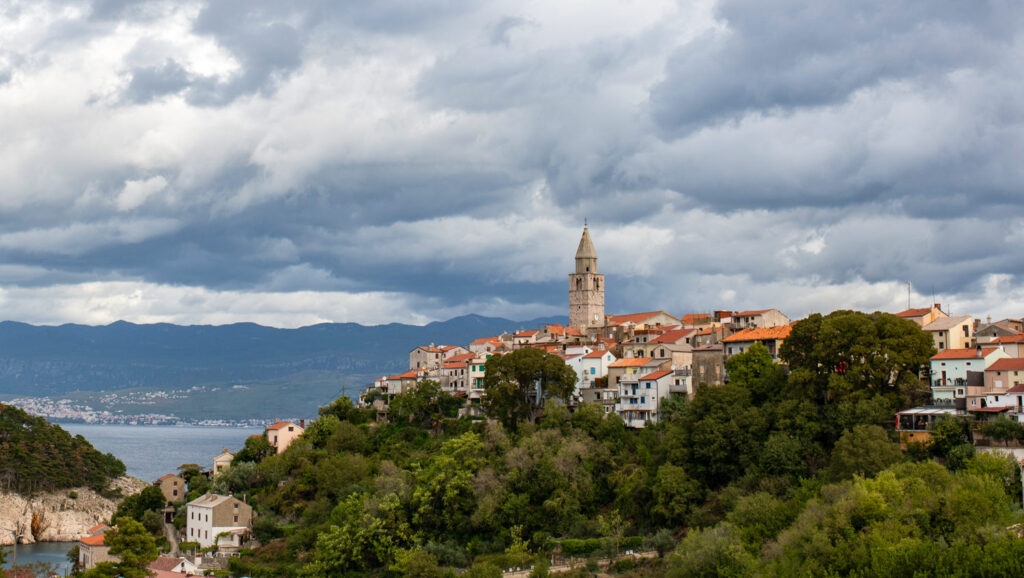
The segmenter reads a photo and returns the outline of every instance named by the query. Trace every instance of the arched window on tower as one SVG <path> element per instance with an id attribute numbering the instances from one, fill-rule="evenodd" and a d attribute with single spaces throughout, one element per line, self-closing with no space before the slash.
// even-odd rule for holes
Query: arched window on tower
<path id="1" fill-rule="evenodd" d="M 577 278 L 576 282 L 577 290 L 582 290 L 582 280 L 581 278 Z"/>
<path id="2" fill-rule="evenodd" d="M 600 281 L 599 279 L 595 279 L 595 290 L 600 290 Z"/>

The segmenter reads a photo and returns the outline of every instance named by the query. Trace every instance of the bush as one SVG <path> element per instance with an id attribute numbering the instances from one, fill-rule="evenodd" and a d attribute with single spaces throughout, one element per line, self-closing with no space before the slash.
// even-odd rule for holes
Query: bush
<path id="1" fill-rule="evenodd" d="M 626 557 L 615 561 L 612 565 L 612 570 L 617 573 L 622 573 L 634 569 L 636 565 L 635 561 L 630 557 Z"/>

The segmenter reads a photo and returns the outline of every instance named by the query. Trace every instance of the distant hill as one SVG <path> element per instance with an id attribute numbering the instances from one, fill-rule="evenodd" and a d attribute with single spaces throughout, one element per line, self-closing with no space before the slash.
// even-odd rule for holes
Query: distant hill
<path id="1" fill-rule="evenodd" d="M 68 325 L 38 326 L 9 321 L 0 323 L 0 394 L 56 396 L 76 391 L 107 391 L 133 388 L 172 387 L 238 381 L 263 381 L 308 372 L 326 371 L 365 376 L 396 372 L 406 367 L 410 349 L 428 343 L 465 345 L 474 338 L 523 329 L 534 329 L 545 323 L 568 323 L 566 316 L 520 321 L 469 315 L 423 326 L 397 324 L 366 326 L 353 323 L 322 324 L 295 329 L 281 329 L 246 323 L 218 326 L 188 326 L 118 322 L 103 326 Z"/>

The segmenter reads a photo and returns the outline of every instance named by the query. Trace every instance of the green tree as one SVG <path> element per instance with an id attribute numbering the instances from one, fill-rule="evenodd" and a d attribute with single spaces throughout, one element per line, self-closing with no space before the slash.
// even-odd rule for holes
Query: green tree
<path id="1" fill-rule="evenodd" d="M 495 355 L 486 361 L 485 384 L 486 396 L 484 403 L 488 415 L 501 421 L 507 429 L 515 431 L 521 421 L 535 421 L 546 399 L 554 397 L 567 402 L 575 389 L 578 377 L 575 371 L 560 357 L 535 348 L 524 348 L 505 355 Z"/>
<path id="2" fill-rule="evenodd" d="M 332 415 L 342 421 L 348 421 L 356 425 L 364 423 L 371 419 L 375 412 L 372 408 L 356 408 L 351 399 L 346 396 L 342 396 L 333 401 L 330 405 L 319 407 L 318 411 L 320 416 L 325 416 Z M 374 399 L 383 394 L 378 390 L 374 390 Z M 373 399 L 368 395 L 366 402 L 371 404 Z"/>
<path id="3" fill-rule="evenodd" d="M 780 347 L 779 356 L 789 365 L 791 372 L 790 385 L 797 388 L 797 395 L 805 395 L 821 405 L 828 405 L 848 398 L 876 394 L 892 395 L 897 399 L 896 404 L 904 408 L 921 402 L 927 397 L 927 386 L 920 381 L 918 373 L 935 351 L 931 336 L 914 323 L 890 314 L 877 312 L 870 314 L 845 310 L 826 315 L 813 314 L 795 324 L 790 335 Z"/>
<path id="4" fill-rule="evenodd" d="M 840 480 L 857 475 L 870 477 L 900 461 L 902 454 L 897 444 L 891 441 L 885 430 L 878 426 L 870 425 L 859 425 L 843 434 L 834 447 L 829 472 L 833 480 Z"/>
<path id="5" fill-rule="evenodd" d="M 116 528 L 108 531 L 105 537 L 105 544 L 110 547 L 109 551 L 111 555 L 118 556 L 121 560 L 115 564 L 117 571 L 126 578 L 146 578 L 149 574 L 147 566 L 157 558 L 159 554 L 155 539 L 138 521 L 125 517 L 116 519 Z"/>
<path id="6" fill-rule="evenodd" d="M 730 357 L 725 364 L 730 384 L 741 386 L 750 389 L 752 393 L 752 399 L 755 404 L 760 405 L 766 401 L 778 398 L 785 390 L 787 377 L 784 369 L 775 363 L 767 348 L 759 342 L 755 342 L 747 351 Z"/>
<path id="7" fill-rule="evenodd" d="M 454 418 L 463 404 L 462 400 L 442 390 L 440 384 L 433 380 L 425 380 L 420 382 L 411 390 L 394 397 L 389 405 L 389 416 L 393 423 L 413 424 L 425 428 L 437 427 L 443 418 Z"/>
<path id="8" fill-rule="evenodd" d="M 1008 441 L 1024 438 L 1024 426 L 1018 422 L 1010 419 L 1004 416 L 1000 416 L 995 419 L 988 422 L 983 425 L 980 430 L 983 435 L 989 438 L 998 441 L 1002 441 L 1006 446 Z"/>
<path id="9" fill-rule="evenodd" d="M 132 495 L 125 498 L 119 503 L 113 518 L 129 517 L 134 520 L 141 522 L 146 512 L 151 511 L 159 512 L 165 506 L 166 502 L 165 498 L 161 490 L 157 486 L 149 485 L 142 490 L 139 494 Z"/>
<path id="10" fill-rule="evenodd" d="M 258 463 L 266 458 L 276 454 L 276 450 L 267 439 L 265 435 L 257 435 L 247 437 L 241 450 L 232 458 L 232 467 L 245 462 Z"/>
<path id="11" fill-rule="evenodd" d="M 652 490 L 655 500 L 655 504 L 652 510 L 664 523 L 678 527 L 685 525 L 687 517 L 693 505 L 701 500 L 703 496 L 703 492 L 699 483 L 688 475 L 684 468 L 670 464 L 664 464 L 658 470 Z"/>

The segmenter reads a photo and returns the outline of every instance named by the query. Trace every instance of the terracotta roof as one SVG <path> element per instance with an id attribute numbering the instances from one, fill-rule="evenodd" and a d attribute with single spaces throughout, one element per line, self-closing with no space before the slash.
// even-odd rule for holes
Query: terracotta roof
<path id="1" fill-rule="evenodd" d="M 904 318 L 920 317 L 926 315 L 933 310 L 931 307 L 927 307 L 923 308 L 913 308 L 905 310 L 895 314 L 896 316 Z"/>
<path id="2" fill-rule="evenodd" d="M 741 342 L 761 340 L 776 340 L 788 338 L 792 330 L 792 325 L 784 325 L 782 326 L 760 328 L 751 328 L 745 329 L 723 339 L 723 342 Z"/>
<path id="3" fill-rule="evenodd" d="M 444 363 L 442 366 L 443 369 L 462 369 L 467 367 L 467 363 L 463 362 L 452 362 L 448 363 Z"/>
<path id="4" fill-rule="evenodd" d="M 986 357 L 998 348 L 985 348 L 981 350 L 981 354 L 979 357 L 977 348 L 952 348 L 943 350 L 930 358 L 931 360 L 956 359 L 976 359 Z"/>
<path id="5" fill-rule="evenodd" d="M 423 350 L 427 352 L 437 353 L 441 353 L 443 351 L 442 350 L 436 347 L 426 346 L 419 346 L 412 351 L 419 349 Z"/>
<path id="6" fill-rule="evenodd" d="M 597 350 L 587 354 L 583 357 L 586 359 L 594 359 L 603 357 L 605 354 L 610 353 L 606 350 Z"/>
<path id="7" fill-rule="evenodd" d="M 454 362 L 467 361 L 471 360 L 475 358 L 477 354 L 472 352 L 456 355 L 448 358 L 447 362 Z"/>
<path id="8" fill-rule="evenodd" d="M 105 541 L 105 533 L 100 533 L 102 534 L 98 534 L 84 537 L 79 540 L 83 544 L 91 546 L 99 546 L 104 545 Z"/>
<path id="9" fill-rule="evenodd" d="M 538 332 L 538 330 L 528 330 L 526 331 L 520 331 L 515 333 L 514 336 L 517 337 L 528 337 L 536 335 Z"/>
<path id="10" fill-rule="evenodd" d="M 650 341 L 651 344 L 656 343 L 673 344 L 679 342 L 696 330 L 690 329 L 681 329 L 679 330 L 674 330 L 666 332 Z"/>
<path id="11" fill-rule="evenodd" d="M 485 337 L 483 338 L 479 338 L 471 342 L 470 345 L 481 345 L 496 342 L 500 342 L 500 339 L 497 337 Z"/>
<path id="12" fill-rule="evenodd" d="M 755 316 L 763 314 L 771 310 L 770 308 L 765 310 L 751 310 L 739 312 L 734 314 L 734 317 Z"/>
<path id="13" fill-rule="evenodd" d="M 654 359 L 645 357 L 640 357 L 638 358 L 625 358 L 617 360 L 608 365 L 610 367 L 639 367 L 651 362 Z"/>
<path id="14" fill-rule="evenodd" d="M 414 379 L 419 377 L 420 371 L 418 370 L 411 370 L 404 373 L 386 377 L 388 380 L 403 379 Z"/>
<path id="15" fill-rule="evenodd" d="M 567 336 L 578 336 L 582 335 L 582 333 L 581 329 L 577 328 L 569 327 L 571 328 L 566 328 L 564 334 Z"/>
<path id="16" fill-rule="evenodd" d="M 100 531 L 105 529 L 109 529 L 111 527 L 106 524 L 101 523 L 90 528 L 87 531 L 88 534 L 93 534 Z"/>
<path id="17" fill-rule="evenodd" d="M 1024 384 L 1018 384 L 1020 385 L 1015 385 L 1015 386 L 1006 391 L 1006 393 L 1024 393 Z"/>
<path id="18" fill-rule="evenodd" d="M 175 478 L 180 477 L 174 474 L 167 474 L 163 476 L 162 476 L 155 481 L 158 482 L 171 478 Z"/>
<path id="19" fill-rule="evenodd" d="M 1024 370 L 1024 359 L 1020 358 L 1006 358 L 997 360 L 985 370 L 988 371 L 1003 371 Z"/>
<path id="20" fill-rule="evenodd" d="M 995 407 L 973 408 L 968 408 L 968 412 L 991 413 L 1000 413 L 1014 409 L 1014 406 L 1006 406 L 1004 407 Z"/>
<path id="21" fill-rule="evenodd" d="M 989 343 L 1007 344 L 1005 343 L 1020 343 L 1024 342 L 1024 335 L 1018 334 L 1013 335 L 998 336 Z"/>
<path id="22" fill-rule="evenodd" d="M 692 313 L 688 314 L 684 314 L 681 319 L 684 324 L 691 325 L 695 324 L 699 321 L 709 322 L 712 318 L 711 314 Z"/>
<path id="23" fill-rule="evenodd" d="M 695 336 L 709 335 L 713 333 L 721 332 L 721 328 L 711 327 L 703 329 L 696 332 Z"/>
<path id="24" fill-rule="evenodd" d="M 649 374 L 639 378 L 640 381 L 649 380 L 656 380 L 666 376 L 674 372 L 671 370 L 661 370 Z"/>
<path id="25" fill-rule="evenodd" d="M 280 421 L 266 428 L 268 430 L 277 430 L 283 428 L 287 426 L 293 426 L 298 427 L 297 425 L 290 422 L 284 421 Z"/>

